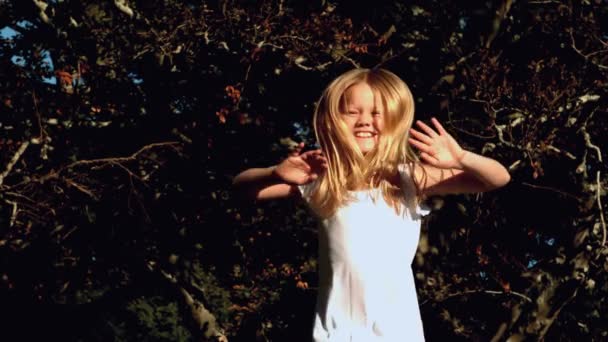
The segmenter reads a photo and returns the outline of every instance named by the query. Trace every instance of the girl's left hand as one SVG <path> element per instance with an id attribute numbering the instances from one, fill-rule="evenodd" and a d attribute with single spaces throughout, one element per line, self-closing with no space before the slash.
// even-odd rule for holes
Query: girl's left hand
<path id="1" fill-rule="evenodd" d="M 449 133 L 447 133 L 437 119 L 433 118 L 431 120 L 437 131 L 437 132 L 421 121 L 415 122 L 423 132 L 411 128 L 411 136 L 408 141 L 421 152 L 420 157 L 429 164 L 438 168 L 447 169 L 453 168 L 458 169 L 463 169 L 462 160 L 466 153 Z"/>

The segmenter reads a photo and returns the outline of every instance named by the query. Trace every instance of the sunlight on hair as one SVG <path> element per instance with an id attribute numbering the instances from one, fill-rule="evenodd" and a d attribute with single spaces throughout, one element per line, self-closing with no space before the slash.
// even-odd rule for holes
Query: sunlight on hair
<path id="1" fill-rule="evenodd" d="M 398 164 L 405 164 L 410 166 L 419 159 L 407 142 L 414 117 L 414 99 L 408 87 L 398 76 L 384 69 L 353 69 L 336 78 L 324 91 L 317 105 L 313 120 L 315 135 L 328 160 L 328 170 L 317 182 L 315 191 L 311 198 L 311 207 L 322 217 L 329 217 L 342 205 L 354 199 L 351 191 L 374 188 L 379 188 L 386 202 L 394 208 L 399 215 L 403 209 L 402 193 L 398 173 Z M 341 115 L 345 109 L 344 94 L 348 88 L 362 82 L 368 84 L 376 95 L 380 96 L 383 103 L 384 127 L 375 146 L 369 153 L 363 154 L 343 121 Z"/>

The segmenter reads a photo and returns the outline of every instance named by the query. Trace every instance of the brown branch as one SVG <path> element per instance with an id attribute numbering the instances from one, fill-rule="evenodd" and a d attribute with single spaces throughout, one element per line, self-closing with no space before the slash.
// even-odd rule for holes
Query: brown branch
<path id="1" fill-rule="evenodd" d="M 77 183 L 70 178 L 65 178 L 64 180 L 66 184 L 73 187 L 87 195 L 92 198 L 96 201 L 100 200 L 99 199 L 92 191 L 88 189 L 83 185 Z"/>

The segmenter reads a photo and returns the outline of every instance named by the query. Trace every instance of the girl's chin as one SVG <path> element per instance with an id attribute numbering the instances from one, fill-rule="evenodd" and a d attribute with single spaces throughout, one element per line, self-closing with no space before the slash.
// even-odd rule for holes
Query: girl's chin
<path id="1" fill-rule="evenodd" d="M 358 144 L 359 148 L 362 153 L 365 154 L 371 151 L 375 146 L 375 144 Z"/>

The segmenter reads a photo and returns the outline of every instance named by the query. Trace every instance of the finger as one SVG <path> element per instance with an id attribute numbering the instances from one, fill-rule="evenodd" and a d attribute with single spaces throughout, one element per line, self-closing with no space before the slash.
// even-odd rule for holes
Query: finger
<path id="1" fill-rule="evenodd" d="M 322 170 L 327 169 L 327 166 L 328 164 L 324 157 L 317 155 L 311 161 L 311 165 L 314 170 Z"/>
<path id="2" fill-rule="evenodd" d="M 315 157 L 320 160 L 327 161 L 327 159 L 324 155 L 320 154 Z"/>
<path id="3" fill-rule="evenodd" d="M 308 151 L 300 155 L 301 158 L 307 162 L 309 162 L 315 158 L 317 154 L 315 151 Z"/>
<path id="4" fill-rule="evenodd" d="M 416 123 L 423 131 L 431 137 L 435 137 L 439 135 L 430 127 L 423 122 L 419 120 Z"/>
<path id="5" fill-rule="evenodd" d="M 313 150 L 307 151 L 302 154 L 304 157 L 304 155 L 309 156 L 318 155 L 322 154 L 321 150 L 317 149 L 318 150 Z"/>
<path id="6" fill-rule="evenodd" d="M 410 130 L 412 136 L 418 140 L 419 140 L 428 144 L 430 144 L 432 143 L 432 139 L 428 136 L 427 135 L 412 128 Z"/>
<path id="7" fill-rule="evenodd" d="M 291 160 L 293 166 L 302 170 L 306 172 L 309 172 L 311 169 L 309 162 L 303 159 L 297 158 L 293 159 L 295 160 Z"/>
<path id="8" fill-rule="evenodd" d="M 438 160 L 429 154 L 424 152 L 423 151 L 420 155 L 421 158 L 428 163 L 434 166 L 439 162 Z"/>
<path id="9" fill-rule="evenodd" d="M 441 136 L 442 135 L 448 135 L 447 131 L 444 128 L 437 119 L 433 117 L 431 120 L 435 127 Z"/>
<path id="10" fill-rule="evenodd" d="M 428 145 L 420 141 L 416 140 L 410 137 L 408 141 L 419 150 L 422 152 L 431 153 L 433 152 L 433 149 Z"/>

